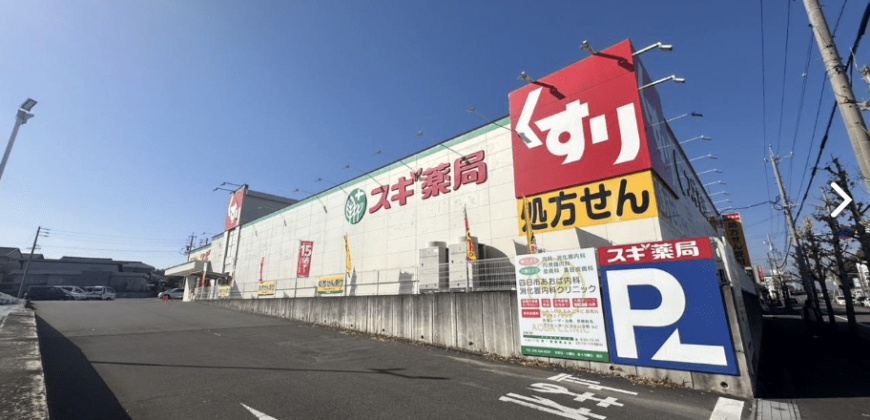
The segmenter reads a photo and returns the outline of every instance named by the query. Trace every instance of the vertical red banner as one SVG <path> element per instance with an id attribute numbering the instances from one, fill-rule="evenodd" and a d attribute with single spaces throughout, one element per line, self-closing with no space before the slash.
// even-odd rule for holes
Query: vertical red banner
<path id="1" fill-rule="evenodd" d="M 259 272 L 259 283 L 263 283 L 263 275 L 264 261 L 265 257 L 261 257 Z"/>
<path id="2" fill-rule="evenodd" d="M 313 253 L 313 241 L 300 241 L 300 247 L 298 260 L 297 267 L 297 277 L 309 277 L 310 268 L 311 264 L 311 260 Z"/>

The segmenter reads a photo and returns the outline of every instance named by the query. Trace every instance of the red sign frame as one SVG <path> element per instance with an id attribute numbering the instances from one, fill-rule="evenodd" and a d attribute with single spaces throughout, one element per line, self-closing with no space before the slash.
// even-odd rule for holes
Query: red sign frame
<path id="1" fill-rule="evenodd" d="M 297 264 L 297 277 L 309 277 L 311 264 L 311 260 L 313 255 L 313 241 L 300 241 L 300 247 L 298 259 Z"/>
<path id="2" fill-rule="evenodd" d="M 651 162 L 638 87 L 633 48 L 628 39 L 614 46 L 510 93 L 510 110 L 514 159 L 515 194 L 519 198 L 598 181 L 650 169 Z"/>
<path id="3" fill-rule="evenodd" d="M 713 259 L 714 255 L 710 239 L 705 237 L 631 244 L 598 248 L 599 266 L 611 266 L 648 263 L 653 263 Z"/>
<path id="4" fill-rule="evenodd" d="M 247 189 L 243 187 L 235 192 L 231 195 L 227 211 L 225 226 L 225 231 L 232 229 L 239 226 L 241 217 L 244 198 Z"/>

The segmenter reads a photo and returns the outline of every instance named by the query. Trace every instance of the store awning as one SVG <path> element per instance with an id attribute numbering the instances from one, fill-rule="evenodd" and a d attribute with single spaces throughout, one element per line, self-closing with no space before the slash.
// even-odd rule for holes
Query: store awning
<path id="1" fill-rule="evenodd" d="M 211 271 L 211 265 L 209 261 L 204 261 L 198 260 L 196 261 L 192 261 L 168 268 L 164 271 L 164 277 L 177 276 L 201 276 L 205 270 L 206 278 L 211 279 L 229 278 L 229 275 Z"/>

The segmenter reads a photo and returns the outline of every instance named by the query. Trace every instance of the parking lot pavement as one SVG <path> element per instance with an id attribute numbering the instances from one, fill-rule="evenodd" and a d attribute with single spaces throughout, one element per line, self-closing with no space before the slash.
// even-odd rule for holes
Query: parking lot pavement
<path id="1" fill-rule="evenodd" d="M 413 418 L 418 419 L 469 418 L 526 419 L 530 418 L 645 419 L 708 419 L 733 412 L 747 419 L 752 403 L 686 389 L 644 386 L 625 379 L 551 367 L 539 368 L 491 360 L 477 355 L 339 331 L 288 320 L 253 315 L 205 305 L 149 300 L 121 300 L 113 302 L 39 302 L 37 308 L 52 420 L 80 418 L 97 419 L 242 419 Z"/>

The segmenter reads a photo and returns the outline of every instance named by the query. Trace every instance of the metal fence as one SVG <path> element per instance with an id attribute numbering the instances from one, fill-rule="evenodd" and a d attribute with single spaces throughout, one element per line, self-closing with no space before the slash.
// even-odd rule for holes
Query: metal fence
<path id="1" fill-rule="evenodd" d="M 516 274 L 515 267 L 510 258 L 500 258 L 496 259 L 491 259 L 481 260 L 470 263 L 473 280 L 473 290 L 478 291 L 512 290 L 516 289 Z"/>
<path id="2" fill-rule="evenodd" d="M 465 292 L 511 290 L 516 289 L 515 270 L 511 258 L 499 258 L 452 264 L 441 264 L 428 266 L 356 272 L 344 286 L 341 291 L 333 294 L 341 296 L 368 296 L 450 292 Z M 242 282 L 231 285 L 201 287 L 194 290 L 194 299 L 257 299 L 311 297 L 318 296 L 318 279 L 329 275 L 309 278 L 290 278 L 271 280 L 263 283 L 257 282 Z M 341 272 L 334 275 L 344 278 Z"/>

